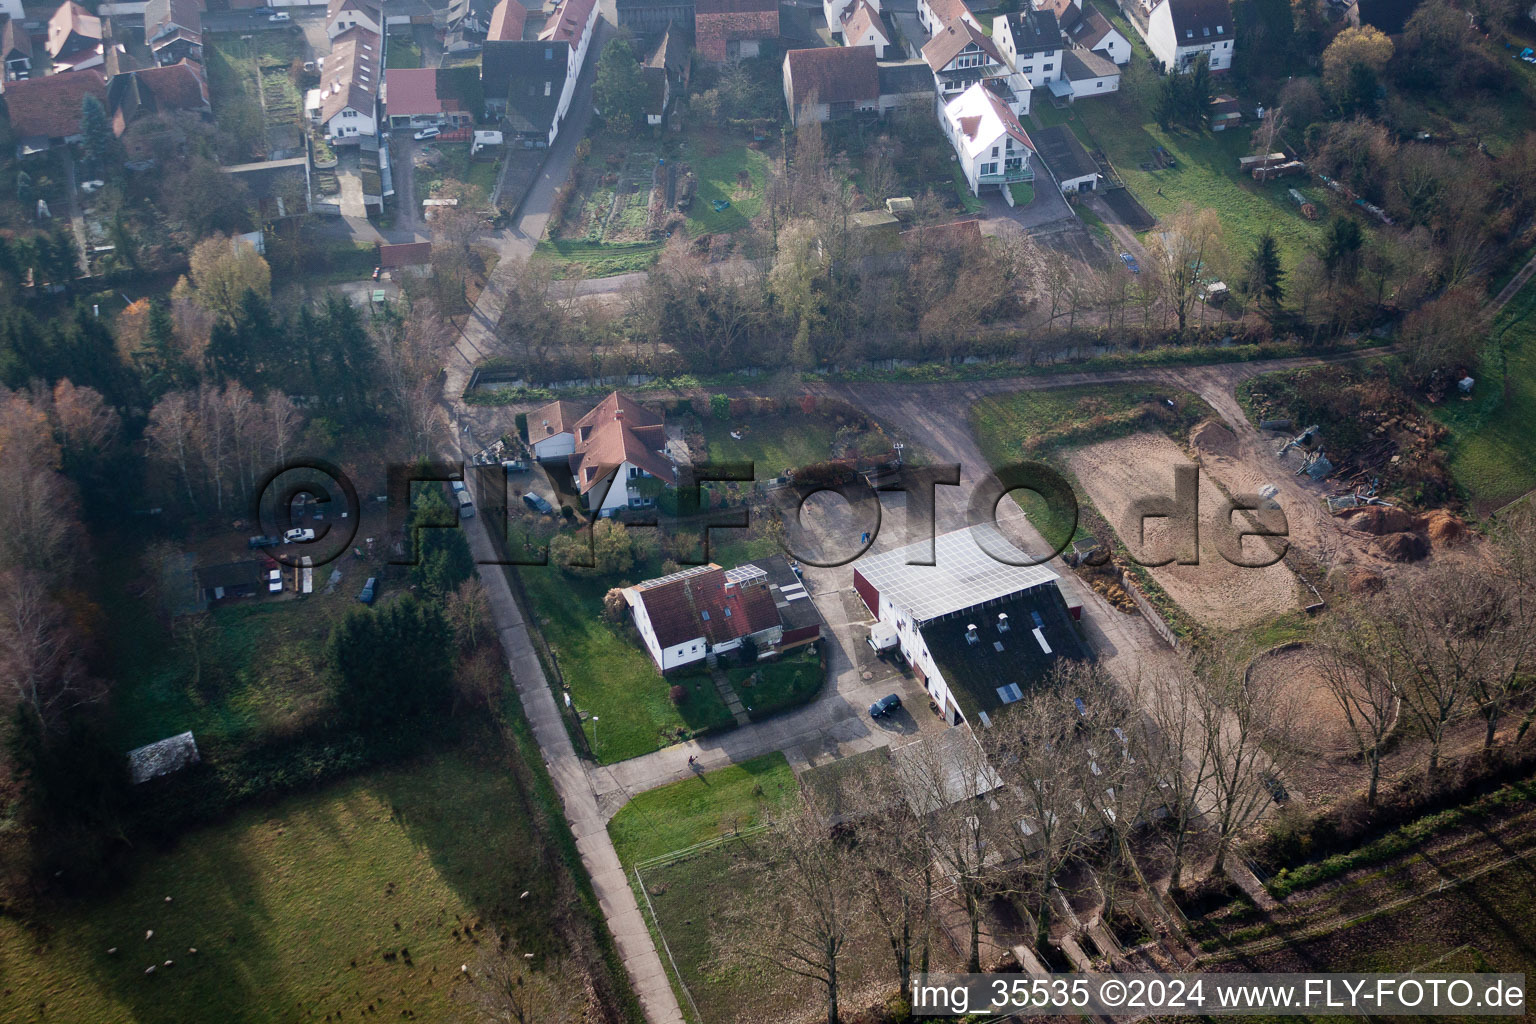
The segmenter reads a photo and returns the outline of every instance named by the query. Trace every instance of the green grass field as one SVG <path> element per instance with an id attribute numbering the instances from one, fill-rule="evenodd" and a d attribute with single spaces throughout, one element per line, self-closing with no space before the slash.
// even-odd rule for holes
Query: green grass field
<path id="1" fill-rule="evenodd" d="M 657 261 L 663 242 L 601 243 L 567 239 L 547 240 L 538 243 L 533 258 L 555 262 L 555 274 L 560 277 L 570 276 L 578 270 L 587 278 L 598 278 L 645 271 Z"/>
<path id="2" fill-rule="evenodd" d="M 776 660 L 762 662 L 749 666 L 734 666 L 727 670 L 728 677 L 752 719 L 758 721 L 807 702 L 819 691 L 826 678 L 819 656 L 803 649 L 785 655 Z"/>
<path id="3" fill-rule="evenodd" d="M 480 921 L 475 938 L 493 942 L 494 927 L 508 927 L 519 950 L 534 953 L 533 968 L 561 953 L 552 921 L 557 888 L 529 821 L 526 800 L 507 771 L 500 742 L 486 736 L 477 748 L 452 751 L 407 767 L 373 773 L 319 792 L 239 813 L 224 823 L 188 834 L 170 851 L 138 851 L 127 885 L 101 901 L 56 907 L 49 912 L 47 932 L 29 930 L 12 918 L 0 918 L 0 1020 L 179 1022 L 216 1020 L 271 1021 L 384 1018 L 459 1019 L 459 967 L 478 951 L 463 929 Z"/>
<path id="4" fill-rule="evenodd" d="M 757 480 L 769 480 L 781 475 L 786 470 L 810 465 L 831 459 L 831 446 L 837 427 L 832 421 L 817 417 L 795 416 L 768 416 L 764 417 L 744 417 L 739 420 L 708 418 L 702 423 L 711 462 L 751 462 Z M 733 429 L 743 434 L 740 440 L 730 437 Z"/>
<path id="5" fill-rule="evenodd" d="M 680 159 L 688 164 L 699 182 L 687 219 L 687 230 L 690 237 L 713 233 L 727 233 L 746 227 L 762 208 L 768 159 L 762 151 L 752 149 L 743 141 L 732 139 L 716 147 L 713 140 L 703 143 L 691 141 L 683 146 Z M 716 211 L 711 204 L 716 199 L 729 201 L 731 206 L 722 211 Z M 748 183 L 744 189 L 739 176 L 746 172 Z"/>
<path id="6" fill-rule="evenodd" d="M 388 40 L 386 50 L 386 69 L 413 69 L 422 67 L 422 53 L 420 47 L 412 40 L 405 37 L 391 36 Z"/>
<path id="7" fill-rule="evenodd" d="M 518 571 L 529 597 L 533 612 L 571 694 L 574 707 L 585 716 L 581 727 L 598 762 L 612 763 L 659 749 L 704 730 L 732 727 L 733 721 L 707 674 L 693 673 L 664 680 L 639 642 L 625 629 L 602 620 L 602 601 L 607 589 L 659 574 L 659 566 L 635 569 L 624 579 L 576 577 L 551 567 L 530 567 Z M 684 685 L 689 694 L 681 706 L 674 705 L 669 694 L 672 684 Z"/>
<path id="8" fill-rule="evenodd" d="M 730 831 L 754 825 L 789 801 L 797 792 L 794 774 L 783 754 L 776 752 L 641 793 L 627 803 L 609 823 L 608 830 L 621 861 L 626 865 L 685 848 Z"/>
<path id="9" fill-rule="evenodd" d="M 1434 410 L 1434 416 L 1452 432 L 1447 444 L 1452 472 L 1476 512 L 1483 517 L 1536 487 L 1536 319 L 1536 287 L 1528 283 L 1505 308 L 1494 328 L 1493 337 L 1481 363 L 1474 397 L 1466 402 L 1452 398 Z"/>

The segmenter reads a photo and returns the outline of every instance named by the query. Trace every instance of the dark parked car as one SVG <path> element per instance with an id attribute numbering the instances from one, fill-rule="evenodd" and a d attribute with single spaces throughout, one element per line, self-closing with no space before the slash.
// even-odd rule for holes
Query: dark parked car
<path id="1" fill-rule="evenodd" d="M 366 605 L 371 605 L 375 599 L 376 587 L 376 577 L 369 577 L 358 596 L 358 600 Z"/>
<path id="2" fill-rule="evenodd" d="M 903 706 L 900 697 L 896 694 L 892 693 L 882 698 L 871 705 L 869 711 L 872 718 L 883 718 Z"/>
<path id="3" fill-rule="evenodd" d="M 1276 804 L 1282 804 L 1288 801 L 1289 797 L 1288 792 L 1278 778 L 1267 772 L 1261 775 L 1261 781 L 1266 788 Z"/>
<path id="4" fill-rule="evenodd" d="M 248 548 L 252 550 L 269 547 L 276 546 L 282 543 L 281 538 L 270 536 L 257 536 L 248 538 Z"/>
<path id="5" fill-rule="evenodd" d="M 523 501 L 528 507 L 537 512 L 543 514 L 553 514 L 554 510 L 553 506 L 548 501 L 538 494 L 532 492 L 528 492 L 523 495 Z"/>

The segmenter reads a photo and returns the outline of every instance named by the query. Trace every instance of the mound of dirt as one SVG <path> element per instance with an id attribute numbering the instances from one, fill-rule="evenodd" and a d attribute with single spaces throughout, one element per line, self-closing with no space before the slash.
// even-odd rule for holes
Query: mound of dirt
<path id="1" fill-rule="evenodd" d="M 1236 437 L 1226 426 L 1214 420 L 1207 420 L 1196 427 L 1191 434 L 1190 440 L 1194 447 L 1203 452 L 1217 455 L 1230 456 L 1236 454 Z"/>
<path id="2" fill-rule="evenodd" d="M 1427 557 L 1430 551 L 1429 544 L 1424 537 L 1419 534 L 1410 532 L 1394 532 L 1378 537 L 1376 544 L 1381 554 L 1388 559 L 1399 562 L 1413 562 Z"/>
<path id="3" fill-rule="evenodd" d="M 1368 506 L 1344 510 L 1338 514 L 1349 528 L 1377 536 L 1411 531 L 1417 527 L 1414 517 L 1400 509 L 1380 506 Z"/>
<path id="4" fill-rule="evenodd" d="M 1457 546 L 1467 540 L 1469 531 L 1465 522 L 1446 510 L 1441 509 L 1430 512 L 1418 517 L 1417 527 L 1427 535 L 1433 548 L 1444 548 Z"/>
<path id="5" fill-rule="evenodd" d="M 1380 575 L 1367 569 L 1356 568 L 1349 571 L 1347 578 L 1347 585 L 1351 594 L 1362 596 L 1378 592 L 1384 587 L 1384 581 Z"/>

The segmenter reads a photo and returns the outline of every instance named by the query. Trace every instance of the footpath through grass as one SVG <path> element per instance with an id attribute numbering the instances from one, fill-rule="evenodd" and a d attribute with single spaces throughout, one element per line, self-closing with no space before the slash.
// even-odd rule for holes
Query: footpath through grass
<path id="1" fill-rule="evenodd" d="M 625 866 L 701 843 L 718 835 L 754 825 L 787 804 L 797 791 L 794 774 L 783 754 L 776 752 L 641 793 L 629 802 L 612 819 L 607 827 L 621 861 Z"/>
<path id="2" fill-rule="evenodd" d="M 1465 402 L 1452 398 L 1434 410 L 1434 416 L 1451 431 L 1448 445 L 1451 472 L 1477 514 L 1483 517 L 1536 488 L 1536 317 L 1536 285 L 1527 283 L 1501 313 L 1478 370 L 1474 396 Z"/>
<path id="3" fill-rule="evenodd" d="M 523 794 L 504 764 L 505 747 L 490 735 L 465 748 L 239 814 L 222 824 L 189 833 L 169 852 L 142 851 L 124 888 L 103 900 L 51 908 L 47 933 L 34 932 L 12 918 L 0 918 L 0 1020 L 184 1022 L 239 1019 L 254 1022 L 335 1019 L 384 1019 L 457 1020 L 460 963 L 475 959 L 467 925 L 489 946 L 497 926 L 509 928 L 518 950 L 533 953 L 532 969 L 562 955 L 556 937 L 557 889 Z"/>

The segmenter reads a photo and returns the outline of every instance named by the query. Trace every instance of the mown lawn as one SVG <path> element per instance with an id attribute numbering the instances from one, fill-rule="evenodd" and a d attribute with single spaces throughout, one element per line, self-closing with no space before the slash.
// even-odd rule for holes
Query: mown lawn
<path id="1" fill-rule="evenodd" d="M 763 417 L 743 417 L 739 420 L 706 418 L 703 425 L 710 460 L 715 463 L 748 462 L 753 463 L 755 479 L 772 480 L 788 469 L 803 467 L 831 459 L 831 447 L 838 425 L 827 419 L 803 416 L 767 416 Z M 731 431 L 741 432 L 742 438 L 731 437 Z"/>
<path id="2" fill-rule="evenodd" d="M 391 36 L 387 42 L 386 55 L 386 69 L 413 69 L 422 67 L 422 51 L 413 40 L 405 37 Z"/>
<path id="3" fill-rule="evenodd" d="M 648 753 L 709 729 L 732 727 L 733 721 L 706 673 L 697 672 L 664 679 L 627 625 L 612 625 L 602 618 L 603 598 L 608 589 L 660 574 L 659 566 L 634 569 L 625 579 L 578 577 L 551 567 L 529 567 L 518 570 L 537 621 L 582 720 L 582 729 L 597 761 L 607 764 Z M 683 685 L 688 695 L 679 707 L 670 699 L 670 686 Z"/>
<path id="4" fill-rule="evenodd" d="M 760 211 L 764 194 L 768 158 L 763 152 L 751 148 L 742 139 L 727 139 L 717 145 L 689 142 L 682 147 L 681 160 L 687 163 L 697 179 L 697 189 L 687 216 L 686 227 L 690 237 L 713 233 L 727 233 L 746 227 Z M 716 199 L 729 201 L 731 205 L 723 211 L 716 211 L 711 203 Z M 744 170 L 747 176 L 747 188 L 742 188 L 740 176 Z"/>
<path id="5" fill-rule="evenodd" d="M 1434 410 L 1435 417 L 1452 431 L 1447 443 L 1452 473 L 1478 515 L 1485 516 L 1536 487 L 1536 318 L 1536 287 L 1528 283 L 1504 309 L 1478 371 L 1474 398 L 1465 402 L 1452 398 Z"/>
<path id="6" fill-rule="evenodd" d="M 758 721 L 807 702 L 819 691 L 826 677 L 819 654 L 803 649 L 771 661 L 765 661 L 749 666 L 734 666 L 727 670 L 728 677 L 752 720 Z"/>
<path id="7" fill-rule="evenodd" d="M 50 908 L 47 933 L 33 932 L 12 918 L 0 918 L 0 1020 L 171 1022 L 233 1020 L 256 1022 L 337 1019 L 459 1020 L 459 967 L 478 951 L 463 929 L 476 924 L 475 938 L 491 944 L 496 926 L 508 928 L 518 950 L 534 953 L 533 969 L 558 956 L 556 886 L 518 786 L 508 773 L 499 741 L 484 736 L 477 747 L 455 750 L 410 766 L 370 774 L 320 792 L 239 813 L 225 823 L 188 834 L 172 850 L 138 852 L 128 884 L 107 898 Z"/>
<path id="8" fill-rule="evenodd" d="M 578 271 L 587 278 L 606 277 L 647 270 L 658 258 L 663 242 L 604 243 L 561 239 L 551 240 L 547 239 L 538 243 L 534 255 L 535 259 L 548 260 L 554 262 L 556 275 L 563 278 Z"/>
<path id="9" fill-rule="evenodd" d="M 722 833 L 751 826 L 785 805 L 797 792 L 795 777 L 783 753 L 776 752 L 641 793 L 619 810 L 607 827 L 621 862 L 627 865 L 700 843 Z"/>

